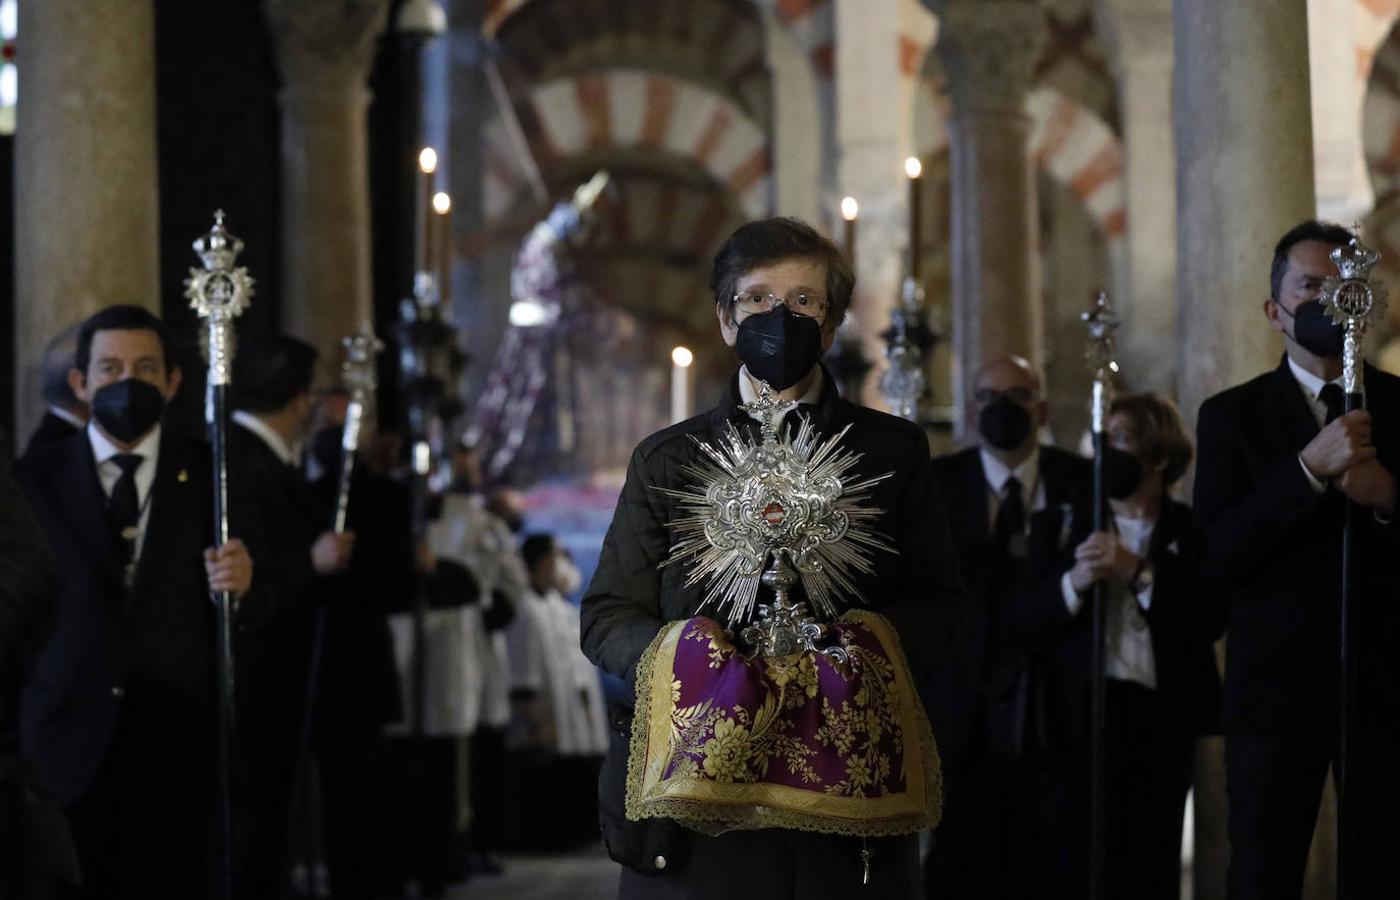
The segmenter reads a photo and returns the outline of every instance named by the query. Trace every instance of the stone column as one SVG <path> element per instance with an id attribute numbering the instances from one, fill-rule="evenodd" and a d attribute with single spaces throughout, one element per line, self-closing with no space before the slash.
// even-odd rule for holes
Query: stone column
<path id="1" fill-rule="evenodd" d="M 1019 354 L 1038 364 L 1042 360 L 1043 316 L 1039 274 L 1037 186 L 1028 147 L 1030 120 L 1025 111 L 1026 96 L 1045 36 L 1044 12 L 1032 0 L 950 0 L 942 17 L 937 48 L 946 70 L 953 107 L 950 130 L 954 392 L 957 428 L 964 427 L 975 371 L 987 360 L 1008 354 Z"/>
<path id="2" fill-rule="evenodd" d="M 389 8 L 389 0 L 267 0 L 265 8 L 281 78 L 282 260 L 281 304 L 284 330 L 311 342 L 320 350 L 323 374 L 337 374 L 342 338 L 372 321 L 370 222 L 366 119 L 370 95 L 366 82 Z"/>
<path id="3" fill-rule="evenodd" d="M 1193 423 L 1201 400 L 1222 389 L 1240 383 L 1276 365 L 1282 347 L 1264 319 L 1260 304 L 1268 297 L 1271 254 L 1277 239 L 1291 226 L 1315 213 L 1306 0 L 1279 0 L 1267 17 L 1245 4 L 1220 3 L 1216 0 L 1179 0 L 1175 5 L 1174 137 L 1177 151 L 1179 351 L 1179 399 L 1188 421 Z"/>
<path id="4" fill-rule="evenodd" d="M 24 57 L 17 108 L 15 169 L 16 265 L 16 442 L 25 440 L 43 408 L 39 395 L 38 365 L 44 345 L 57 331 L 108 304 L 135 303 L 159 312 L 158 205 L 156 170 L 154 4 L 129 0 L 44 0 L 19 4 L 18 28 Z"/>
<path id="5" fill-rule="evenodd" d="M 911 148 L 901 142 L 901 125 L 880 98 L 899 98 L 903 89 L 897 53 L 901 0 L 835 0 L 836 30 L 836 79 L 837 202 L 844 194 L 856 197 L 861 207 L 857 237 L 858 283 L 851 311 L 852 324 L 866 356 L 875 365 L 866 378 L 861 403 L 879 409 L 888 408 L 878 387 L 885 361 L 885 344 L 880 335 L 890 324 L 890 312 L 899 298 L 903 252 L 907 245 L 908 191 L 902 165 Z"/>
<path id="6" fill-rule="evenodd" d="M 1265 17 L 1248 4 L 1221 3 L 1216 0 L 1176 0 L 1173 132 L 1177 161 L 1177 213 L 1178 399 L 1188 423 L 1194 425 L 1200 403 L 1207 397 L 1275 366 L 1282 348 L 1260 309 L 1268 294 L 1272 247 L 1287 228 L 1315 212 L 1309 69 L 1307 0 L 1280 0 Z M 1196 898 L 1223 898 L 1226 842 L 1221 741 L 1207 741 L 1199 748 L 1197 764 Z M 1313 856 L 1325 869 L 1326 850 Z M 1309 887 L 1308 897 L 1331 896 Z M 1326 825 L 1318 833 L 1331 836 Z"/>
<path id="7" fill-rule="evenodd" d="M 1128 226 L 1123 237 L 1127 282 L 1118 286 L 1117 302 L 1124 319 L 1120 337 L 1126 384 L 1132 388 L 1171 392 L 1175 389 L 1176 283 L 1176 177 L 1171 118 L 1173 34 L 1171 0 L 1099 0 L 1098 31 L 1106 37 L 1117 78 L 1124 151 L 1124 179 Z"/>

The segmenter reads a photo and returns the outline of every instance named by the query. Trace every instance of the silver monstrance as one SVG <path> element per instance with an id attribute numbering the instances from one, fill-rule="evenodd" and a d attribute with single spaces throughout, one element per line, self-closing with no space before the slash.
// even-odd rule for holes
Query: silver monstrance
<path id="1" fill-rule="evenodd" d="M 706 458 L 681 470 L 695 481 L 683 490 L 659 489 L 680 501 L 681 517 L 672 524 L 680 536 L 664 565 L 690 561 L 685 586 L 709 581 L 700 609 L 715 606 L 754 656 L 781 656 L 805 651 L 822 652 L 839 661 L 846 657 L 843 648 L 819 646 L 827 631 L 820 621 L 836 618 L 838 598 L 859 599 L 853 576 L 874 573 L 871 557 L 875 550 L 896 552 L 888 539 L 870 526 L 882 511 L 866 505 L 875 486 L 893 473 L 860 480 L 850 477 L 861 456 L 840 446 L 849 427 L 823 441 L 805 417 L 794 434 L 782 434 L 782 418 L 798 404 L 780 399 L 768 384 L 760 382 L 758 399 L 741 407 L 760 422 L 757 443 L 731 425 L 715 446 L 696 439 Z M 788 594 L 800 582 L 819 619 Z M 761 583 L 775 593 L 771 603 L 756 603 Z"/>

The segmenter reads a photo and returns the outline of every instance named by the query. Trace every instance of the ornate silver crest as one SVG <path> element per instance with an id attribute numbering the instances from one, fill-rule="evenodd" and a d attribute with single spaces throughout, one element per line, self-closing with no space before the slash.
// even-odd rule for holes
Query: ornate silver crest
<path id="1" fill-rule="evenodd" d="M 366 324 L 358 334 L 342 338 L 342 342 L 346 355 L 342 368 L 342 381 L 351 394 L 351 402 L 348 408 L 342 443 L 345 451 L 352 452 L 358 447 L 364 409 L 374 397 L 377 387 L 376 356 L 385 349 L 383 342 L 376 337 L 371 326 Z"/>
<path id="2" fill-rule="evenodd" d="M 236 257 L 243 251 L 243 242 L 229 233 L 223 224 L 224 212 L 220 210 L 215 212 L 215 223 L 211 231 L 193 242 L 193 247 L 203 264 L 203 269 L 192 268 L 185 284 L 185 295 L 190 301 L 190 306 L 204 321 L 204 354 L 209 364 L 209 382 L 210 386 L 230 384 L 234 339 L 231 323 L 250 305 L 254 281 L 243 267 L 235 266 Z"/>
<path id="3" fill-rule="evenodd" d="M 1371 271 L 1380 259 L 1380 254 L 1362 244 L 1356 236 L 1345 246 L 1335 248 L 1329 255 L 1338 270 L 1338 275 L 1325 278 L 1321 290 L 1321 302 L 1335 323 L 1345 327 L 1343 351 L 1343 387 L 1348 394 L 1360 392 L 1361 352 L 1362 342 L 1368 327 L 1382 317 L 1387 306 L 1387 291 L 1385 285 L 1371 277 Z"/>
<path id="4" fill-rule="evenodd" d="M 759 399 L 742 407 L 760 421 L 760 438 L 757 444 L 731 425 L 717 446 L 697 440 L 707 459 L 682 470 L 696 481 L 689 489 L 659 489 L 680 500 L 682 516 L 673 524 L 680 536 L 664 565 L 690 561 L 687 586 L 710 580 L 700 608 L 711 606 L 724 613 L 731 627 L 751 620 L 761 582 L 775 589 L 775 603 L 758 608 L 763 620 L 744 631 L 744 638 L 772 656 L 794 651 L 793 646 L 810 649 L 823 630 L 808 618 L 803 606 L 786 601 L 787 588 L 799 581 L 821 618 L 835 618 L 838 599 L 859 600 L 853 575 L 873 573 L 873 551 L 897 552 L 886 537 L 870 527 L 881 511 L 866 505 L 875 486 L 893 473 L 856 481 L 850 474 L 863 455 L 845 450 L 840 443 L 850 426 L 823 441 L 805 417 L 794 434 L 780 435 L 781 418 L 797 404 L 777 399 L 770 386 L 760 382 Z"/>

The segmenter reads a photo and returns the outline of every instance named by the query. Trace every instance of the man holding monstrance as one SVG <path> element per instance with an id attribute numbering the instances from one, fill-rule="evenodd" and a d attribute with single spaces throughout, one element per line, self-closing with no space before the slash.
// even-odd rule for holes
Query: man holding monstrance
<path id="1" fill-rule="evenodd" d="M 656 434 L 639 444 L 583 608 L 583 647 L 589 658 L 633 688 L 633 708 L 612 710 L 614 732 L 600 787 L 604 838 L 623 868 L 621 897 L 844 897 L 919 897 L 917 831 L 937 823 L 941 782 L 933 737 L 909 676 L 909 664 L 951 653 L 962 630 L 965 596 L 953 547 L 937 501 L 925 435 L 911 423 L 843 401 L 820 362 L 844 316 L 855 281 L 848 264 L 832 243 L 799 221 L 776 219 L 742 225 L 717 253 L 712 281 L 721 333 L 743 363 L 714 409 Z"/>

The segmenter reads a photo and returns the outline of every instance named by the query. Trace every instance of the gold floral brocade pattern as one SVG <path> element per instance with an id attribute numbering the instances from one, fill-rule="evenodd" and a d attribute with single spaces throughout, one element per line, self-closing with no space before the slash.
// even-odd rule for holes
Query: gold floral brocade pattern
<path id="1" fill-rule="evenodd" d="M 842 663 L 812 652 L 782 657 L 747 658 L 736 651 L 716 622 L 701 617 L 668 625 L 649 648 L 637 670 L 638 706 L 633 728 L 627 796 L 629 818 L 667 817 L 705 833 L 748 828 L 779 827 L 854 835 L 904 834 L 934 825 L 939 816 L 940 774 L 936 747 L 894 632 L 885 619 L 867 611 L 852 611 L 832 626 L 849 657 Z"/>

